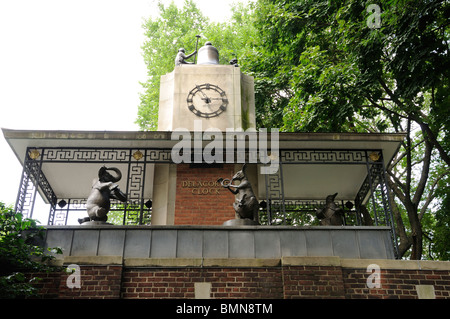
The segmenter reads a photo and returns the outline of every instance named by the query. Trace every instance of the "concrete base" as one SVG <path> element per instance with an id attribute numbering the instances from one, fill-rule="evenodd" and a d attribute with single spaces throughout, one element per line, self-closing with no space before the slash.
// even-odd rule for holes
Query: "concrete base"
<path id="1" fill-rule="evenodd" d="M 100 226 L 107 225 L 114 226 L 114 224 L 108 223 L 104 221 L 90 221 L 88 222 L 83 222 L 83 223 L 79 225 L 82 226 Z"/>
<path id="2" fill-rule="evenodd" d="M 95 225 L 83 226 L 46 226 L 46 237 L 41 244 L 45 247 L 62 247 L 64 255 L 56 255 L 57 259 L 69 256 L 119 256 L 126 258 L 228 258 L 277 258 L 297 256 L 313 257 L 328 256 L 357 259 L 395 259 L 394 250 L 389 227 L 347 226 L 297 227 L 285 226 L 127 226 Z"/>
<path id="3" fill-rule="evenodd" d="M 254 221 L 250 219 L 234 219 L 226 221 L 221 225 L 225 226 L 256 226 L 260 225 L 259 223 Z"/>

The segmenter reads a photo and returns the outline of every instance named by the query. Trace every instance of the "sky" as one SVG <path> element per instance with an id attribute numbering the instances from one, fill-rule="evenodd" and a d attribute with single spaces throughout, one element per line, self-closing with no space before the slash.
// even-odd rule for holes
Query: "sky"
<path id="1" fill-rule="evenodd" d="M 60 130 L 137 131 L 139 127 L 135 123 L 139 101 L 139 93 L 144 91 L 139 83 L 146 81 L 146 67 L 143 60 L 141 47 L 144 41 L 142 24 L 144 19 L 158 14 L 157 0 L 0 0 L 0 128 L 23 130 Z M 0 201 L 8 205 L 16 202 L 22 167 L 1 133 L 0 138 Z M 201 11 L 213 21 L 226 21 L 231 15 L 230 5 L 236 0 L 194 0 Z M 184 0 L 175 0 L 175 5 L 182 6 Z M 169 5 L 172 0 L 161 0 L 164 4 Z"/>

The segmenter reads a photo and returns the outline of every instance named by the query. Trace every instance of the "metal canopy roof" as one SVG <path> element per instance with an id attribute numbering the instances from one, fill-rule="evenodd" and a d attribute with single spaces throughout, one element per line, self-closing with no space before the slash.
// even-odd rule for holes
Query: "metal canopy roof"
<path id="1" fill-rule="evenodd" d="M 131 131 L 47 131 L 15 130 L 2 128 L 4 136 L 19 160 L 23 164 L 27 147 L 93 147 L 98 148 L 105 147 L 128 148 L 172 148 L 179 140 L 171 140 L 172 132 L 155 131 L 151 132 Z M 279 139 L 280 149 L 379 149 L 383 150 L 385 165 L 392 159 L 405 135 L 404 133 L 391 133 L 387 134 L 379 133 L 291 133 L 279 132 Z M 270 143 L 270 133 L 268 133 L 268 140 Z M 225 132 L 222 137 L 225 139 Z M 208 144 L 209 140 L 203 143 Z"/>
<path id="2" fill-rule="evenodd" d="M 179 142 L 178 135 L 172 140 L 172 132 L 108 131 L 76 131 L 16 130 L 2 129 L 5 138 L 21 164 L 23 165 L 28 147 L 45 148 L 121 148 L 132 149 L 147 148 L 170 149 Z M 285 198 L 323 199 L 329 194 L 340 192 L 336 200 L 347 199 L 353 199 L 367 174 L 365 165 L 348 165 L 344 164 L 322 165 L 311 165 L 294 164 L 283 165 Z M 279 148 L 294 150 L 310 149 L 325 150 L 382 150 L 385 166 L 391 161 L 406 134 L 350 133 L 283 133 L 279 132 Z M 54 163 L 48 162 L 43 165 L 42 170 L 58 198 L 83 198 L 88 195 L 92 181 L 97 175 L 99 164 L 68 163 Z M 146 192 L 151 199 L 153 183 L 153 166 L 146 175 Z M 263 183 L 259 183 L 258 195 L 262 200 L 265 196 Z M 267 135 L 268 147 L 270 151 L 271 136 L 269 131 Z M 126 175 L 119 184 L 126 183 Z M 206 145 L 212 141 L 205 140 L 202 145 Z M 264 180 L 264 176 L 260 174 L 259 179 Z M 223 136 L 225 147 L 225 132 Z"/>

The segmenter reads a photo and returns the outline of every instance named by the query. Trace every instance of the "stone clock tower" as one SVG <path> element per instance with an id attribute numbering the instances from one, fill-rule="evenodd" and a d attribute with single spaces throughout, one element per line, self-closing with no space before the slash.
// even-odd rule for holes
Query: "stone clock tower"
<path id="1" fill-rule="evenodd" d="M 161 77 L 158 131 L 172 131 L 182 128 L 194 131 L 194 120 L 202 120 L 202 130 L 209 128 L 216 128 L 224 132 L 228 129 L 242 129 L 255 128 L 254 78 L 244 74 L 234 65 L 219 65 L 217 49 L 208 43 L 199 50 L 198 64 L 185 64 L 175 67 L 174 71 Z"/>
<path id="2" fill-rule="evenodd" d="M 172 72 L 161 77 L 159 110 L 158 131 L 168 131 L 172 132 L 177 130 L 202 131 L 209 129 L 218 130 L 224 132 L 232 130 L 238 131 L 256 128 L 255 120 L 254 82 L 253 77 L 243 74 L 237 65 L 220 65 L 218 51 L 208 41 L 198 52 L 198 64 L 183 64 L 176 66 Z M 212 165 L 183 163 L 179 164 L 156 164 L 154 172 L 153 202 L 152 225 L 219 225 L 228 220 L 236 218 L 233 207 L 234 195 L 216 182 L 219 177 L 231 177 L 240 167 L 227 163 Z"/>

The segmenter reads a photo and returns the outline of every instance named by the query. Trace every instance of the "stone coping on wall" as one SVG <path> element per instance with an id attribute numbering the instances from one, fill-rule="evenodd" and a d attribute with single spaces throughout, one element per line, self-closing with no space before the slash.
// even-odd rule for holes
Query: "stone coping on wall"
<path id="1" fill-rule="evenodd" d="M 48 225 L 44 226 L 45 229 L 54 230 L 78 230 L 87 229 L 132 230 L 142 230 L 146 229 L 151 230 L 169 230 L 173 229 L 178 230 L 244 230 L 299 230 L 377 230 L 381 231 L 386 230 L 390 230 L 390 227 L 386 226 L 277 226 L 273 225 L 269 226 L 265 226 L 261 225 L 257 226 L 228 226 L 216 225 L 218 226 L 210 225 L 110 225 L 88 224 L 84 224 L 80 225 Z"/>
<path id="2" fill-rule="evenodd" d="M 214 259 L 222 258 L 226 259 L 235 258 L 261 259 L 297 256 L 333 256 L 342 258 L 381 259 L 395 259 L 394 250 L 389 227 L 359 226 L 305 226 L 301 227 L 289 226 L 188 226 L 184 225 L 158 226 L 124 226 L 90 225 L 88 226 L 47 226 L 45 239 L 43 243 L 43 247 L 59 247 L 65 252 L 63 256 L 55 256 L 59 259 L 69 256 L 120 256 L 127 258 L 159 259 L 163 258 Z"/>
<path id="3" fill-rule="evenodd" d="M 381 269 L 424 270 L 450 270 L 450 261 L 407 260 L 375 259 L 347 259 L 334 256 L 326 257 L 302 257 L 262 258 L 124 258 L 121 256 L 67 256 L 62 260 L 56 260 L 55 264 L 62 266 L 71 264 L 84 265 L 120 265 L 130 268 L 168 268 L 166 267 L 181 268 L 187 267 L 191 268 L 212 267 L 241 268 L 275 267 L 290 266 L 321 266 L 325 267 L 330 266 L 345 268 L 366 269 L 369 265 L 374 264 L 378 265 Z"/>

